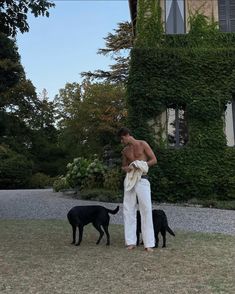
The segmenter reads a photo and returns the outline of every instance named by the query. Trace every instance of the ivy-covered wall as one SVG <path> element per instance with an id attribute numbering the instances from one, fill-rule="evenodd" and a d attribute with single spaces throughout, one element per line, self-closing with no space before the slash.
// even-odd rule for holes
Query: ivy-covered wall
<path id="1" fill-rule="evenodd" d="M 206 18 L 198 14 L 193 23 L 191 32 L 186 35 L 156 35 L 158 39 L 151 47 L 147 37 L 149 32 L 150 40 L 153 40 L 152 32 L 148 30 L 148 25 L 138 25 L 146 30 L 137 36 L 136 45 L 131 54 L 131 63 L 127 94 L 129 126 L 137 138 L 147 140 L 153 148 L 158 158 L 158 165 L 150 170 L 153 200 L 183 201 L 193 198 L 235 199 L 235 149 L 227 147 L 224 131 L 224 112 L 227 104 L 232 98 L 235 87 L 235 34 L 218 33 L 213 24 L 207 24 Z M 148 123 L 151 119 L 154 119 L 166 109 L 177 105 L 182 106 L 186 109 L 189 140 L 185 147 L 178 149 L 170 149 L 162 146 L 156 139 L 153 132 Z M 159 9 L 156 5 L 153 9 Z M 156 21 L 156 25 L 160 24 Z"/>

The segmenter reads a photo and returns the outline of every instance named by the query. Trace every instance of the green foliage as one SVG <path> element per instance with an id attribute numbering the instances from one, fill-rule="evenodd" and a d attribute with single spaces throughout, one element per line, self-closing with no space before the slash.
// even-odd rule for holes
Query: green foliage
<path id="1" fill-rule="evenodd" d="M 234 148 L 226 148 L 223 117 L 226 104 L 232 100 L 232 94 L 235 88 L 235 34 L 227 34 L 219 32 L 216 24 L 197 12 L 190 20 L 191 30 L 188 35 L 162 35 L 160 43 L 150 42 L 153 38 L 151 29 L 146 25 L 150 21 L 148 17 L 142 18 L 144 25 L 143 29 L 145 37 L 150 39 L 144 43 L 138 42 L 131 53 L 131 64 L 127 92 L 128 115 L 129 125 L 137 138 L 147 140 L 154 149 L 158 159 L 158 165 L 150 170 L 153 199 L 163 201 L 185 201 L 193 197 L 200 199 L 234 199 L 234 177 L 235 163 Z M 157 142 L 148 121 L 156 119 L 166 108 L 171 108 L 176 106 L 182 106 L 186 109 L 189 138 L 188 145 L 181 149 L 165 149 L 162 143 L 164 136 Z M 141 12 L 144 16 L 146 12 Z M 139 37 L 137 33 L 137 42 Z"/>
<path id="2" fill-rule="evenodd" d="M 107 172 L 107 167 L 97 158 L 96 158 L 88 165 L 86 174 L 86 178 L 84 182 L 84 188 L 96 188 L 103 187 L 104 183 L 104 178 L 106 170 Z"/>
<path id="3" fill-rule="evenodd" d="M 210 44 L 214 42 L 214 38 L 218 35 L 219 31 L 219 26 L 218 22 L 215 22 L 213 18 L 211 19 L 201 13 L 199 8 L 199 10 L 197 10 L 193 13 L 194 14 L 190 13 L 188 21 L 190 29 L 189 34 L 189 38 L 191 43 L 192 42 L 197 46 L 204 47 L 208 44 Z"/>
<path id="4" fill-rule="evenodd" d="M 80 157 L 76 158 L 75 158 L 71 164 L 70 162 L 67 166 L 68 171 L 66 175 L 66 181 L 69 183 L 70 187 L 77 188 L 81 188 L 87 175 L 87 169 L 90 163 L 90 161 L 84 158 Z"/>
<path id="5" fill-rule="evenodd" d="M 166 149 L 156 151 L 158 159 L 158 165 L 150 170 L 150 174 L 153 194 L 153 198 L 157 201 L 163 201 L 165 200 L 173 202 L 177 201 L 184 202 L 194 197 L 198 199 L 208 199 L 231 200 L 235 198 L 234 187 L 234 183 L 229 183 L 229 178 L 232 181 L 233 172 L 226 161 L 229 159 L 231 165 L 235 166 L 234 153 L 229 155 L 226 160 L 225 150 L 215 150 L 211 148 L 192 148 L 186 147 L 179 149 Z"/>
<path id="6" fill-rule="evenodd" d="M 42 97 L 38 97 L 32 82 L 26 79 L 23 68 L 20 63 L 20 58 L 15 43 L 4 35 L 0 34 L 0 124 L 0 144 L 8 145 L 11 150 L 23 155 L 31 161 L 33 166 L 33 173 L 40 172 L 53 176 L 63 173 L 63 166 L 65 166 L 65 154 L 61 146 L 58 145 L 59 132 L 55 127 L 55 118 L 56 116 L 54 103 L 47 98 L 45 90 Z"/>
<path id="7" fill-rule="evenodd" d="M 125 89 L 121 86 L 114 85 L 106 83 L 105 84 L 97 83 L 83 82 L 81 94 L 79 84 L 73 84 L 73 88 L 78 90 L 75 93 L 70 91 L 69 85 L 67 84 L 64 90 L 61 90 L 56 102 L 61 108 L 60 113 L 64 114 L 60 122 L 61 128 L 60 143 L 69 155 L 69 157 L 73 158 L 79 155 L 89 158 L 91 154 L 98 154 L 100 158 L 103 154 L 103 147 L 107 145 L 116 146 L 115 136 L 116 134 L 116 130 L 123 125 L 127 115 L 125 104 Z"/>
<path id="8" fill-rule="evenodd" d="M 30 180 L 29 185 L 30 188 L 43 188 L 50 187 L 52 186 L 55 179 L 50 177 L 47 175 L 43 173 L 35 173 L 37 174 L 33 174 Z"/>
<path id="9" fill-rule="evenodd" d="M 79 197 L 81 197 L 81 199 L 88 200 L 98 201 L 107 202 L 118 202 L 116 203 L 122 202 L 122 192 L 118 191 L 109 190 L 105 189 L 98 188 L 94 189 L 86 189 L 80 192 Z"/>
<path id="10" fill-rule="evenodd" d="M 137 26 L 136 28 L 137 36 L 135 44 L 135 47 L 147 48 L 152 47 L 157 47 L 161 44 L 162 40 L 163 32 L 163 26 L 161 14 L 162 14 L 160 3 L 160 0 L 138 0 L 138 5 Z"/>
<path id="11" fill-rule="evenodd" d="M 105 56 L 109 55 L 113 59 L 115 60 L 115 63 L 109 66 L 111 70 L 107 71 L 98 69 L 93 72 L 90 71 L 81 73 L 81 76 L 92 80 L 97 79 L 101 79 L 107 82 L 122 84 L 127 82 L 129 67 L 129 53 L 127 57 L 127 52 L 132 48 L 134 40 L 132 24 L 129 22 L 122 22 L 117 24 L 117 29 L 114 30 L 114 33 L 108 33 L 107 37 L 104 38 L 106 47 L 98 50 L 98 54 L 101 54 Z"/>
<path id="12" fill-rule="evenodd" d="M 0 30 L 0 93 L 2 96 L 2 93 L 17 84 L 17 83 L 24 74 L 24 71 L 22 66 L 20 63 L 20 57 L 17 51 L 17 49 L 16 45 L 14 41 L 8 38 L 3 34 L 2 34 Z M 1 96 L 0 106 L 0 108 L 2 104 L 4 100 L 3 100 Z"/>
<path id="13" fill-rule="evenodd" d="M 67 164 L 68 171 L 65 177 L 61 177 L 55 181 L 53 187 L 55 191 L 59 191 L 71 187 L 79 190 L 79 195 L 82 199 L 93 200 L 116 202 L 120 201 L 121 197 L 122 184 L 123 180 L 119 169 L 115 168 L 109 169 L 105 166 L 103 162 L 96 158 L 92 160 L 88 160 L 80 157 L 81 158 L 75 158 L 72 163 Z"/>
<path id="14" fill-rule="evenodd" d="M 22 155 L 18 154 L 11 150 L 7 147 L 3 145 L 0 145 L 0 189 L 10 189 L 23 188 L 27 186 L 31 177 L 32 171 L 32 164 L 27 158 Z"/>
<path id="15" fill-rule="evenodd" d="M 68 182 L 66 177 L 61 176 L 57 178 L 53 183 L 53 190 L 56 192 L 62 191 L 70 188 L 70 186 Z"/>
<path id="16" fill-rule="evenodd" d="M 116 167 L 107 170 L 104 176 L 104 188 L 108 190 L 111 190 L 117 192 L 121 190 L 122 190 L 123 186 L 123 174 L 121 171 L 120 167 Z"/>
<path id="17" fill-rule="evenodd" d="M 2 0 L 0 3 L 0 31 L 8 36 L 15 37 L 19 29 L 23 33 L 29 31 L 29 26 L 27 20 L 29 11 L 36 17 L 40 16 L 40 15 L 49 17 L 48 9 L 56 5 L 50 1 L 44 0 Z"/>
<path id="18" fill-rule="evenodd" d="M 80 157 L 79 158 L 75 158 L 71 164 L 70 162 L 67 166 L 68 171 L 66 175 L 66 179 L 70 186 L 71 187 L 80 189 L 87 188 L 94 188 L 103 187 L 104 180 L 104 176 L 107 169 L 105 165 L 97 158 L 93 159 L 95 160 L 90 160 Z"/>

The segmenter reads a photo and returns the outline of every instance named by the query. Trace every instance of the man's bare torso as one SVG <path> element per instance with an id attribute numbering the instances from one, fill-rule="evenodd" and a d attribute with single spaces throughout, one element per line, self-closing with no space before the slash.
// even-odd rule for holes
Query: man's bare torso
<path id="1" fill-rule="evenodd" d="M 147 161 L 148 158 L 146 154 L 145 153 L 145 146 L 146 142 L 144 141 L 138 140 L 137 139 L 135 144 L 130 144 L 126 146 L 123 150 L 123 154 L 126 160 L 126 162 L 128 165 L 132 162 L 136 160 L 142 160 Z"/>

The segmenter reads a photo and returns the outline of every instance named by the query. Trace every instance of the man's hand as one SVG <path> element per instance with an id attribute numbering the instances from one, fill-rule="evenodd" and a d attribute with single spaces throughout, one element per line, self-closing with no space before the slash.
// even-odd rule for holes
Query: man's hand
<path id="1" fill-rule="evenodd" d="M 133 166 L 123 166 L 122 169 L 124 171 L 127 173 L 132 171 L 134 168 Z"/>

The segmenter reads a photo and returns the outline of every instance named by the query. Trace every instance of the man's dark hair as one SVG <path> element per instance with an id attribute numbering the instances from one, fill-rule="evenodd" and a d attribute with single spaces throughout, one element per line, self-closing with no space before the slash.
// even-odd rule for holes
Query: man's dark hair
<path id="1" fill-rule="evenodd" d="M 127 128 L 126 127 L 122 127 L 122 129 L 121 127 L 117 133 L 117 136 L 120 137 L 128 135 L 128 134 L 131 135 L 131 131 Z"/>

